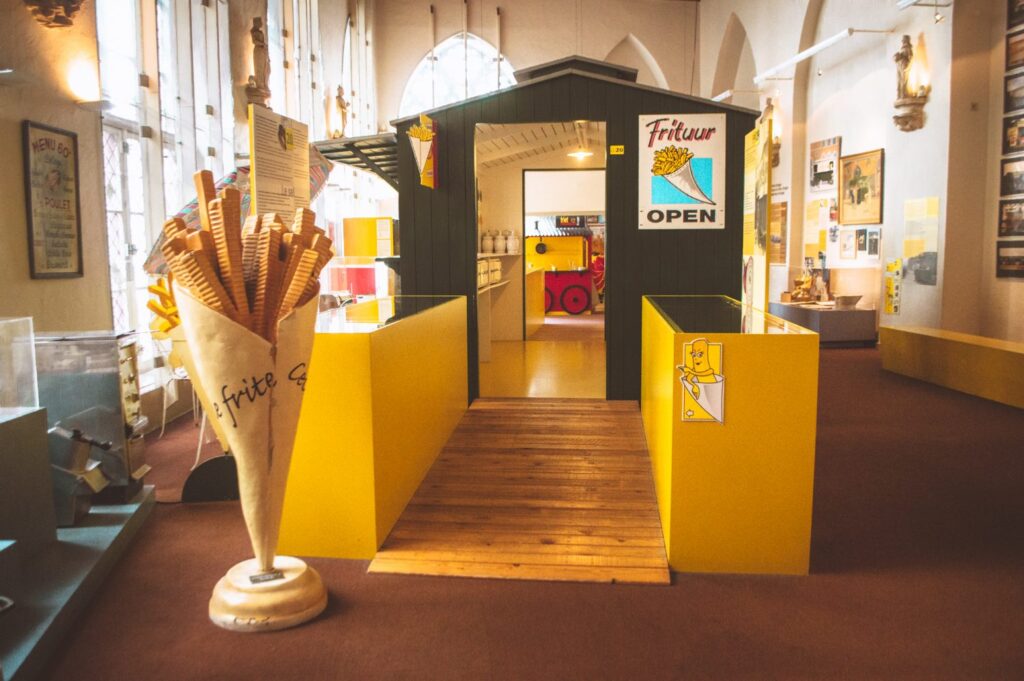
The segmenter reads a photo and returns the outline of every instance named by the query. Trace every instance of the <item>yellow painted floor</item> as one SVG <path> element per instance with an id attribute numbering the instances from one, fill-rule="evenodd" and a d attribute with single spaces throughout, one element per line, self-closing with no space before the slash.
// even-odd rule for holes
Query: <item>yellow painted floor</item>
<path id="1" fill-rule="evenodd" d="M 601 334 L 594 333 L 594 316 L 584 316 L 578 334 L 573 334 L 566 326 L 566 317 L 557 318 L 559 340 L 492 341 L 491 362 L 480 362 L 480 397 L 522 397 L 605 398 L 605 345 Z M 547 325 L 553 323 L 550 318 L 535 336 L 546 337 Z M 581 339 L 570 340 L 575 336 Z"/>

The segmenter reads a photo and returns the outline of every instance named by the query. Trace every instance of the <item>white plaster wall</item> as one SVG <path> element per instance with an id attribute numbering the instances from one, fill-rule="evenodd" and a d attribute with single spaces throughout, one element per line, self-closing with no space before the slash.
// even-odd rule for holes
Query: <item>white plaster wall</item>
<path id="1" fill-rule="evenodd" d="M 950 256 L 943 245 L 945 234 L 945 202 L 948 170 L 951 30 L 950 22 L 934 23 L 930 12 L 919 10 L 898 11 L 889 0 L 866 0 L 856 3 L 828 0 L 823 6 L 815 42 L 826 39 L 847 27 L 892 29 L 892 34 L 855 34 L 811 60 L 808 90 L 806 141 L 841 135 L 843 156 L 880 148 L 885 149 L 885 184 L 882 231 L 882 259 L 902 257 L 904 230 L 904 202 L 909 199 L 939 196 L 939 279 L 936 287 L 915 283 L 910 275 L 903 281 L 901 315 L 890 317 L 881 312 L 881 324 L 940 327 L 942 318 L 943 258 Z M 918 34 L 923 32 L 930 65 L 932 89 L 925 128 L 909 133 L 899 131 L 892 122 L 896 85 L 896 73 L 892 55 L 898 50 L 901 36 L 908 33 L 916 44 Z M 880 268 L 875 282 L 880 286 L 882 274 Z"/>
<path id="2" fill-rule="evenodd" d="M 647 48 L 665 75 L 669 88 L 681 92 L 695 92 L 700 69 L 693 58 L 697 3 L 653 0 L 581 0 L 582 11 L 577 25 L 577 3 L 570 0 L 517 0 L 510 2 L 487 0 L 469 0 L 468 30 L 493 44 L 498 44 L 496 8 L 501 7 L 501 50 L 514 68 L 520 69 L 575 54 L 602 60 L 631 33 Z M 402 92 L 414 68 L 430 49 L 429 5 L 435 6 L 436 43 L 462 31 L 462 2 L 458 0 L 379 0 L 374 6 L 375 58 L 378 69 L 379 124 L 384 127 L 397 116 Z M 652 79 L 649 69 L 643 76 Z"/>
<path id="3" fill-rule="evenodd" d="M 14 76 L 0 76 L 0 207 L 0 255 L 4 260 L 0 272 L 0 316 L 33 316 L 36 330 L 95 330 L 113 327 L 107 255 L 103 175 L 99 114 L 77 106 L 67 84 L 68 65 L 81 58 L 95 64 L 97 56 L 94 3 L 86 2 L 71 28 L 49 29 L 35 22 L 21 1 L 0 3 L 0 66 L 15 68 Z M 78 133 L 80 200 L 84 277 L 71 279 L 33 280 L 29 275 L 27 222 L 25 211 L 21 122 L 26 119 Z"/>

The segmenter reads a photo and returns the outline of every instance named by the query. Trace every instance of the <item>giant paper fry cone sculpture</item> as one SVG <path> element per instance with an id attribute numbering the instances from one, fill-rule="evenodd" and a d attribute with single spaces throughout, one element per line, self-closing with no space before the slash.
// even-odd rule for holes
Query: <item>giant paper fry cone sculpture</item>
<path id="1" fill-rule="evenodd" d="M 210 618 L 221 627 L 242 631 L 265 631 L 293 626 L 318 615 L 326 605 L 326 592 L 318 574 L 295 557 L 275 556 L 287 476 L 298 422 L 317 313 L 318 274 L 332 255 L 330 240 L 313 224 L 314 214 L 301 208 L 288 229 L 277 215 L 253 216 L 240 228 L 238 191 L 227 189 L 213 199 L 212 178 L 207 171 L 197 174 L 203 230 L 188 234 L 178 219 L 165 224 L 164 254 L 178 283 L 175 298 L 192 365 L 190 373 L 201 400 L 236 460 L 242 509 L 255 557 L 234 566 L 216 586 L 210 602 Z"/>

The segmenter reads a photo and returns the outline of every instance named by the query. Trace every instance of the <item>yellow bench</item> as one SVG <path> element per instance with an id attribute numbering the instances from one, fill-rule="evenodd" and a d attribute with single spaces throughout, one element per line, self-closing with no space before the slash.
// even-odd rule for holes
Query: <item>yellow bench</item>
<path id="1" fill-rule="evenodd" d="M 896 327 L 881 326 L 880 331 L 880 343 L 883 369 L 973 395 L 1024 409 L 1024 344 L 962 333 L 922 327 Z"/>

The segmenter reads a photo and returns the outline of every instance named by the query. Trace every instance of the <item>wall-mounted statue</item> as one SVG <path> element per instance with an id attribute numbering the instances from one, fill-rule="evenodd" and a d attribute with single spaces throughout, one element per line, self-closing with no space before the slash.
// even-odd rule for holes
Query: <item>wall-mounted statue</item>
<path id="1" fill-rule="evenodd" d="M 23 0 L 26 6 L 37 21 L 47 27 L 52 28 L 68 27 L 73 25 L 73 17 L 82 7 L 84 0 Z"/>
<path id="2" fill-rule="evenodd" d="M 924 107 L 929 98 L 930 86 L 923 82 L 911 82 L 911 71 L 915 57 L 910 35 L 902 35 L 900 49 L 892 56 L 896 65 L 897 77 L 897 95 L 894 106 L 898 112 L 893 116 L 894 123 L 899 130 L 909 132 L 922 128 L 925 122 Z M 923 51 L 923 42 L 921 46 Z"/>
<path id="3" fill-rule="evenodd" d="M 253 75 L 249 76 L 246 92 L 248 103 L 265 106 L 271 95 L 269 87 L 270 66 L 270 56 L 266 37 L 262 30 L 262 17 L 254 17 L 252 21 L 252 27 L 250 31 L 252 42 Z"/>
<path id="4" fill-rule="evenodd" d="M 344 98 L 345 93 L 344 89 L 340 84 L 337 88 L 337 93 L 335 98 L 339 116 L 340 127 L 332 131 L 331 137 L 336 139 L 344 137 L 346 132 L 349 115 L 349 102 Z"/>

